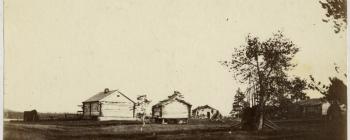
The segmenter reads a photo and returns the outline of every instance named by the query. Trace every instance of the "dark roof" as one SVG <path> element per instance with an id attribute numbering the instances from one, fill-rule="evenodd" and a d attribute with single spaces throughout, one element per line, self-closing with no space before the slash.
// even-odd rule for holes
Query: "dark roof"
<path id="1" fill-rule="evenodd" d="M 99 101 L 112 94 L 113 93 L 117 92 L 132 102 L 135 103 L 135 102 L 128 97 L 118 90 L 110 90 L 112 91 L 104 92 L 100 92 L 91 97 L 84 101 L 83 100 L 83 104 L 85 102 L 94 102 Z"/>
<path id="2" fill-rule="evenodd" d="M 162 106 L 170 102 L 171 101 L 176 100 L 187 105 L 188 106 L 193 106 L 191 104 L 183 100 L 176 97 L 171 97 L 169 98 L 158 102 L 157 104 L 153 105 L 153 107 L 157 107 Z"/>
<path id="3" fill-rule="evenodd" d="M 315 98 L 313 99 L 303 100 L 296 103 L 299 105 L 305 106 L 309 106 L 320 105 L 326 102 L 325 100 L 319 98 Z"/>
<path id="4" fill-rule="evenodd" d="M 235 104 L 231 106 L 234 108 L 242 108 L 243 106 Z"/>
<path id="5" fill-rule="evenodd" d="M 213 108 L 208 105 L 203 105 L 205 106 L 199 106 L 196 108 L 192 110 L 206 109 L 204 108 L 216 109 L 214 108 Z"/>

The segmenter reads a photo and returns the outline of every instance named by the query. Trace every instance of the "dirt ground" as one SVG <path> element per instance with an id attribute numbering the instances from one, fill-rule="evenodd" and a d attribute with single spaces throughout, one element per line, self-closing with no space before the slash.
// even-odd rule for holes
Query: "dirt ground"
<path id="1" fill-rule="evenodd" d="M 283 121 L 275 122 L 282 128 L 279 130 L 266 130 L 262 132 L 245 132 L 231 127 L 232 122 L 228 123 L 215 123 L 193 124 L 182 124 L 184 125 L 170 124 L 165 125 L 159 124 L 148 124 L 144 127 L 140 124 L 131 122 L 127 123 L 113 122 L 77 121 L 58 121 L 54 122 L 39 122 L 35 123 L 13 122 L 4 122 L 4 139 L 12 140 L 13 139 L 43 140 L 50 139 L 129 139 L 138 140 L 142 139 L 173 140 L 208 140 L 212 139 L 219 140 L 233 139 L 238 140 L 261 140 L 265 139 L 272 140 L 278 139 L 291 140 L 312 140 L 345 139 L 344 135 L 342 130 L 335 130 L 342 127 L 330 127 L 330 125 L 326 123 L 318 121 Z"/>

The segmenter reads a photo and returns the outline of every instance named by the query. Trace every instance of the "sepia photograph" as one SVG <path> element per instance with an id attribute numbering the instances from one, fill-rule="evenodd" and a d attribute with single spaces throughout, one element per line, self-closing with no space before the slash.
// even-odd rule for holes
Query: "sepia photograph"
<path id="1" fill-rule="evenodd" d="M 347 0 L 147 0 L 3 0 L 3 140 L 197 140 L 347 140 L 347 135 L 347 12 Z"/>

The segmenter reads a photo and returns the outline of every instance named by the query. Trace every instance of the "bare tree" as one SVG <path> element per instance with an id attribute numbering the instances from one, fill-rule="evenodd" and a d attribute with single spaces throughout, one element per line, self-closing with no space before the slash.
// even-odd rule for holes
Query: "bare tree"
<path id="1" fill-rule="evenodd" d="M 151 101 L 147 99 L 147 95 L 139 95 L 137 98 L 137 103 L 138 111 L 137 116 L 141 118 L 142 123 L 141 132 L 142 130 L 142 129 L 145 125 L 145 119 L 147 112 L 147 106 L 149 105 Z"/>

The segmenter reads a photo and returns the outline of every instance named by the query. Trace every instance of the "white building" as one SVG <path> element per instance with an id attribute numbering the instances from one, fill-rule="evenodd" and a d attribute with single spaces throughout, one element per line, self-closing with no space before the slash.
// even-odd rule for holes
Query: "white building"
<path id="1" fill-rule="evenodd" d="M 175 91 L 174 94 L 167 99 L 161 101 L 152 107 L 152 114 L 153 118 L 155 118 L 157 122 L 168 123 L 186 123 L 190 117 L 191 111 L 191 104 L 178 97 L 177 91 Z"/>
<path id="2" fill-rule="evenodd" d="M 111 91 L 107 88 L 102 92 L 100 92 L 96 94 L 88 99 L 82 102 L 83 106 L 82 105 L 83 111 L 83 116 L 84 118 L 88 118 L 102 120 L 134 120 L 135 118 L 135 102 L 119 91 L 117 90 L 111 90 Z"/>

